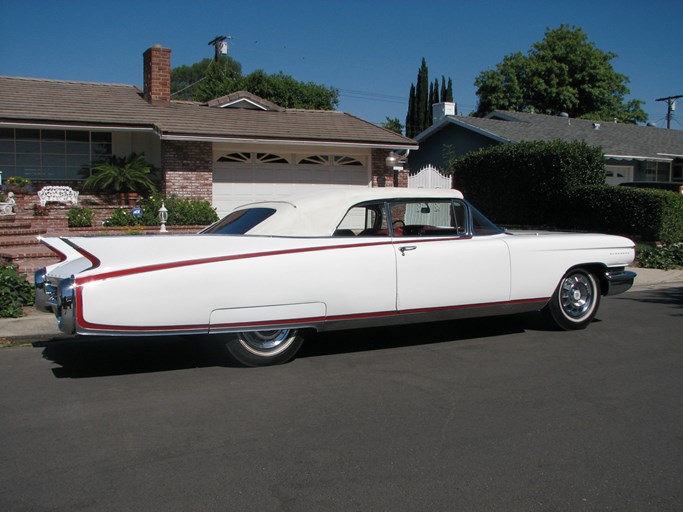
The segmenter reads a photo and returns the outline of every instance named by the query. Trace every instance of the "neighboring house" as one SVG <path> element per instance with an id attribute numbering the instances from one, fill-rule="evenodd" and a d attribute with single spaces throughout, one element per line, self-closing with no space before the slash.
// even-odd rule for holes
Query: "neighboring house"
<path id="1" fill-rule="evenodd" d="M 132 152 L 143 153 L 148 161 L 164 173 L 164 193 L 209 200 L 222 215 L 244 202 L 282 199 L 293 193 L 333 185 L 380 186 L 407 186 L 407 173 L 386 164 L 390 152 L 417 149 L 417 144 L 412 140 L 343 112 L 286 109 L 246 92 L 236 93 L 205 103 L 172 100 L 170 90 L 171 50 L 155 45 L 144 53 L 144 91 L 134 86 L 10 77 L 0 77 L 0 170 L 5 178 L 15 175 L 30 178 L 36 185 L 67 184 L 78 188 L 90 173 L 92 164 L 112 156 L 126 156 Z"/>
<path id="2" fill-rule="evenodd" d="M 414 138 L 419 144 L 419 150 L 410 152 L 408 161 L 411 177 L 424 169 L 436 168 L 442 172 L 447 171 L 450 158 L 489 146 L 525 141 L 548 141 L 552 140 L 583 141 L 590 145 L 601 147 L 605 158 L 606 182 L 614 185 L 627 181 L 675 181 L 683 183 L 683 131 L 662 129 L 650 126 L 590 121 L 565 117 L 503 111 L 495 111 L 485 118 L 481 118 L 447 115 L 449 104 L 435 104 L 434 124 Z M 455 179 L 457 185 L 457 169 Z"/>

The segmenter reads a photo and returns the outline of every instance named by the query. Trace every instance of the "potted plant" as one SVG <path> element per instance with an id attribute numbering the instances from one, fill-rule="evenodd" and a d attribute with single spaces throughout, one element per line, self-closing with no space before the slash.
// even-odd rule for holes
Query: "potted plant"
<path id="1" fill-rule="evenodd" d="M 152 167 L 145 159 L 143 155 L 133 153 L 127 157 L 112 157 L 112 162 L 100 162 L 93 166 L 93 173 L 84 183 L 85 188 L 101 194 L 116 194 L 119 204 L 128 204 L 133 203 L 137 200 L 138 194 L 150 193 L 154 191 L 155 187 L 151 178 L 152 174 Z"/>
<path id="2" fill-rule="evenodd" d="M 32 184 L 30 179 L 24 177 L 18 176 L 11 176 L 5 180 L 5 182 L 3 186 L 4 192 L 12 192 L 15 194 L 30 194 L 32 190 Z"/>

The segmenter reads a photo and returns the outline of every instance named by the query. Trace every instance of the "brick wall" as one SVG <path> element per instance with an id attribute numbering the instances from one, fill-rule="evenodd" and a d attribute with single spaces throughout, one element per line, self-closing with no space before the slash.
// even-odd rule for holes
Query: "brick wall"
<path id="1" fill-rule="evenodd" d="M 394 181 L 394 186 L 402 188 L 408 188 L 408 183 L 409 171 L 404 169 L 400 171 L 396 171 Z"/>
<path id="2" fill-rule="evenodd" d="M 372 184 L 373 187 L 393 187 L 393 172 L 390 172 L 386 165 L 386 159 L 390 152 L 389 150 L 377 149 L 372 149 L 371 162 Z"/>
<path id="3" fill-rule="evenodd" d="M 200 199 L 212 202 L 212 144 L 208 142 L 170 141 L 162 141 L 162 167 L 164 175 L 164 187 L 163 194 L 168 195 L 177 195 L 178 197 Z"/>

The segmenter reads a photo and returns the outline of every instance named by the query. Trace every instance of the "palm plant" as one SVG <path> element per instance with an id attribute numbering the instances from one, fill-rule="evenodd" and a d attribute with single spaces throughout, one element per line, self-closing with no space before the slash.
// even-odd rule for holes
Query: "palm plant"
<path id="1" fill-rule="evenodd" d="M 113 157 L 111 162 L 102 162 L 93 166 L 93 174 L 84 182 L 84 187 L 98 193 L 115 193 L 119 194 L 152 192 L 156 187 L 151 179 L 152 167 L 145 159 L 143 155 L 133 153 L 127 157 Z"/>

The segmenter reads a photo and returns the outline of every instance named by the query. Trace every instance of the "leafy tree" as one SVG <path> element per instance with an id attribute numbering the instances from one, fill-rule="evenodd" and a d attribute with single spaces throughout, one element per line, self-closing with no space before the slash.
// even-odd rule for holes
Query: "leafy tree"
<path id="1" fill-rule="evenodd" d="M 222 59 L 217 62 L 212 59 L 205 71 L 204 79 L 198 83 L 194 88 L 192 99 L 203 102 L 211 100 L 241 89 L 242 77 L 241 72 L 235 68 L 230 66 Z"/>
<path id="2" fill-rule="evenodd" d="M 246 76 L 242 76 L 241 65 L 229 56 L 222 56 L 218 62 L 208 58 L 189 66 L 181 66 L 172 70 L 171 75 L 173 97 L 177 99 L 190 99 L 204 102 L 241 90 L 245 90 L 286 108 L 298 108 L 328 110 L 335 109 L 339 102 L 339 92 L 336 88 L 328 87 L 310 82 L 300 82 L 285 73 L 269 74 L 262 70 L 258 70 Z"/>
<path id="3" fill-rule="evenodd" d="M 190 100 L 194 99 L 195 88 L 204 80 L 210 67 L 215 67 L 214 59 L 207 58 L 189 66 L 183 65 L 172 69 L 171 74 L 171 91 L 173 99 Z M 214 75 L 226 77 L 232 77 L 236 78 L 242 76 L 241 64 L 228 56 L 221 56 L 218 65 L 220 72 L 214 69 L 211 71 Z"/>
<path id="4" fill-rule="evenodd" d="M 566 111 L 570 116 L 611 121 L 615 118 L 620 121 L 633 123 L 646 120 L 648 115 L 641 109 L 642 100 L 625 101 L 625 96 L 630 92 L 626 85 L 629 80 L 625 75 L 616 72 L 610 63 L 617 55 L 611 52 L 603 52 L 594 45 L 582 29 L 563 25 L 556 29 L 547 29 L 543 40 L 534 44 L 526 55 L 518 52 L 505 56 L 495 69 L 481 72 L 475 81 L 479 103 L 476 115 L 483 116 L 496 109 L 519 111 L 533 111 L 554 115 Z"/>
<path id="5" fill-rule="evenodd" d="M 402 134 L 403 126 L 400 122 L 398 118 L 392 118 L 386 117 L 386 120 L 380 125 L 384 128 L 392 131 L 399 134 Z"/>
<path id="6" fill-rule="evenodd" d="M 496 70 L 488 70 L 480 73 L 474 84 L 478 87 L 479 104 L 475 115 L 483 116 L 496 109 L 518 111 L 529 111 L 531 107 L 526 96 L 524 84 L 529 81 L 527 76 L 529 71 L 526 58 L 519 52 L 504 57 L 503 62 L 497 65 Z"/>
<path id="7" fill-rule="evenodd" d="M 421 66 L 418 71 L 416 85 L 411 83 L 409 98 L 408 111 L 406 117 L 406 136 L 413 137 L 425 130 L 432 124 L 433 105 L 440 102 L 446 101 L 453 102 L 452 80 L 448 78 L 448 87 L 446 84 L 446 80 L 443 75 L 440 87 L 437 79 L 430 83 L 426 60 L 422 58 Z"/>
<path id="8" fill-rule="evenodd" d="M 257 70 L 242 79 L 237 90 L 245 90 L 285 108 L 295 108 L 325 110 L 332 110 L 339 104 L 339 91 L 335 88 L 328 87 L 310 82 L 299 82 L 292 77 L 281 72 L 277 74 L 268 74 L 261 70 Z"/>

